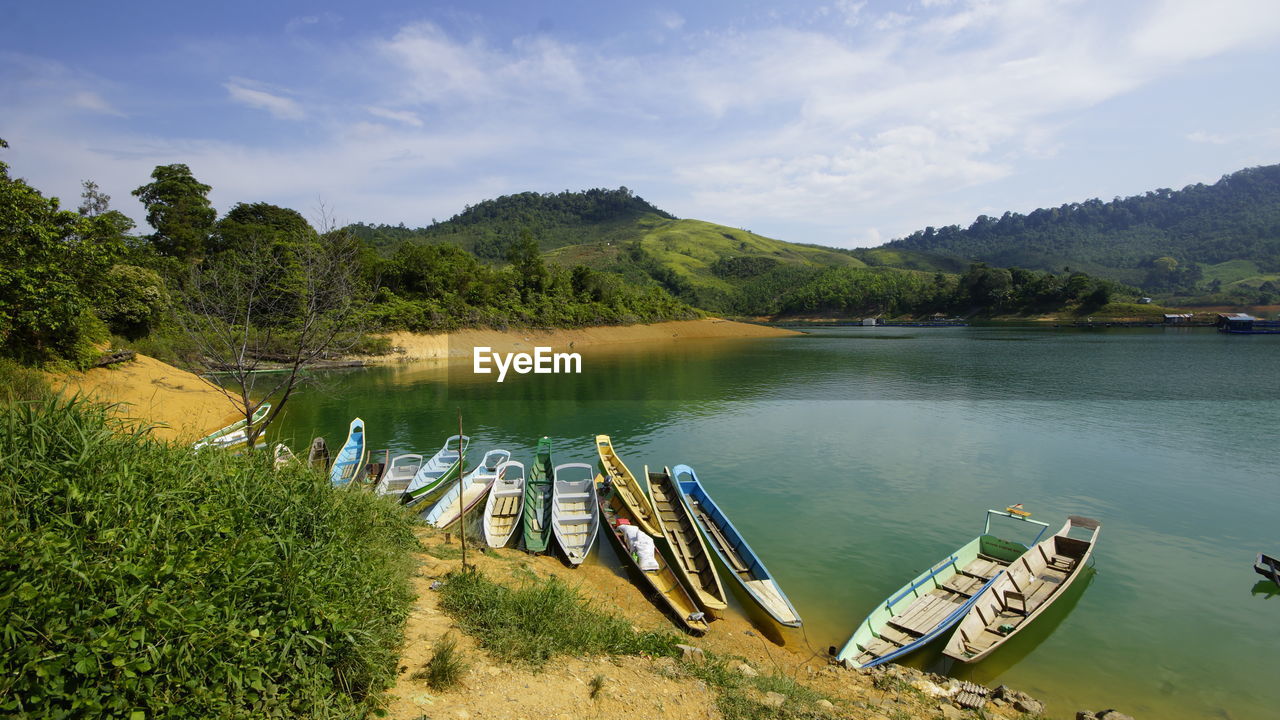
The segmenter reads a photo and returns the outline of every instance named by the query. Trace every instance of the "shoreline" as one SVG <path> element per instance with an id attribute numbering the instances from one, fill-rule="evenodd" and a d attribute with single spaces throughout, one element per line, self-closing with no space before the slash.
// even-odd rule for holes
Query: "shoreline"
<path id="1" fill-rule="evenodd" d="M 392 342 L 393 352 L 383 356 L 362 356 L 365 362 L 372 365 L 402 363 L 429 360 L 437 361 L 470 358 L 476 346 L 486 346 L 497 352 L 529 351 L 536 346 L 550 347 L 554 350 L 566 350 L 589 346 L 666 342 L 694 339 L 784 337 L 804 334 L 798 331 L 715 318 L 705 318 L 697 320 L 674 321 L 645 325 L 613 326 L 597 326 L 569 329 L 511 329 L 507 330 L 467 329 L 449 333 L 430 334 L 401 331 L 379 334 Z"/>

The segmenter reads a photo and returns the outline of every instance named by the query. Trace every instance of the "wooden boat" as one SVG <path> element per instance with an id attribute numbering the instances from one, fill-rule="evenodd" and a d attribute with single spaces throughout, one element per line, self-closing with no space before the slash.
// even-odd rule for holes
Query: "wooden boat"
<path id="1" fill-rule="evenodd" d="M 398 455 L 391 459 L 381 475 L 375 488 L 375 493 L 379 495 L 402 495 L 423 464 L 423 455 L 410 453 Z"/>
<path id="2" fill-rule="evenodd" d="M 522 532 L 525 551 L 537 553 L 545 552 L 551 536 L 552 482 L 554 475 L 554 469 L 551 459 L 551 441 L 549 437 L 539 439 L 535 460 L 528 470 L 523 507 L 523 519 Z"/>
<path id="3" fill-rule="evenodd" d="M 518 528 L 522 517 L 526 479 L 526 469 L 522 463 L 510 460 L 503 463 L 497 468 L 496 479 L 492 485 L 484 509 L 483 526 L 486 542 L 490 547 L 500 548 L 505 546 Z"/>
<path id="4" fill-rule="evenodd" d="M 799 627 L 802 622 L 798 613 L 762 561 L 703 487 L 693 469 L 687 465 L 676 465 L 671 472 L 682 499 L 717 559 L 753 601 L 779 624 L 790 627 Z"/>
<path id="5" fill-rule="evenodd" d="M 669 550 L 673 567 L 699 606 L 712 615 L 728 607 L 724 590 L 717 573 L 712 555 L 708 551 L 690 509 L 683 503 L 670 470 L 666 467 L 660 472 L 651 472 L 645 465 L 644 474 L 647 489 L 653 505 L 658 523 Z"/>
<path id="6" fill-rule="evenodd" d="M 551 507 L 551 524 L 553 535 L 571 565 L 579 566 L 590 552 L 598 533 L 599 523 L 599 510 L 595 495 L 595 470 L 589 465 L 582 463 L 569 463 L 554 467 Z"/>
<path id="7" fill-rule="evenodd" d="M 457 522 L 464 512 L 471 510 L 484 500 L 497 477 L 500 466 L 511 458 L 507 450 L 495 449 L 487 452 L 478 466 L 462 478 L 460 482 L 449 483 L 443 495 L 428 509 L 422 515 L 423 520 L 429 525 L 439 528 L 446 528 Z"/>
<path id="8" fill-rule="evenodd" d="M 1038 542 L 1048 526 L 1020 512 L 988 510 L 983 533 L 967 543 L 893 593 L 873 610 L 859 626 L 836 657 L 837 661 L 854 668 L 867 668 L 894 660 L 926 645 L 953 627 L 965 616 L 987 587 L 1028 550 L 1027 545 L 993 536 L 990 529 L 992 517 L 1003 517 L 1041 527 L 1032 544 Z"/>
<path id="9" fill-rule="evenodd" d="M 1036 544 L 1014 562 L 975 598 L 971 607 L 946 645 L 944 654 L 962 662 L 976 662 L 987 656 L 1041 615 L 1080 575 L 1091 555 L 1101 524 L 1093 519 L 1070 515 L 1063 527 L 1054 535 Z M 1090 533 L 1087 540 L 1069 536 L 1073 528 Z"/>
<path id="10" fill-rule="evenodd" d="M 355 418 L 350 424 L 348 437 L 336 457 L 330 472 L 330 480 L 335 485 L 346 485 L 356 478 L 364 463 L 366 453 L 365 432 L 364 422 L 359 418 Z"/>
<path id="11" fill-rule="evenodd" d="M 606 435 L 597 435 L 595 439 L 599 457 L 599 469 L 606 481 L 616 492 L 620 501 L 627 506 L 628 515 L 633 523 L 647 534 L 656 539 L 663 535 L 657 524 L 655 510 L 634 476 L 617 455 L 613 448 L 610 437 Z"/>
<path id="12" fill-rule="evenodd" d="M 200 439 L 193 444 L 193 449 L 199 449 L 205 447 L 217 447 L 224 448 L 246 443 L 248 435 L 246 428 L 246 421 L 241 419 L 222 428 Z M 252 424 L 256 425 L 265 418 L 271 407 L 271 403 L 264 403 L 254 411 L 252 418 Z"/>
<path id="13" fill-rule="evenodd" d="M 273 467 L 278 468 L 297 462 L 297 458 L 289 447 L 283 443 L 278 443 L 273 450 L 274 456 Z"/>
<path id="14" fill-rule="evenodd" d="M 415 505 L 433 500 L 444 490 L 448 480 L 456 478 L 465 459 L 466 452 L 470 439 L 466 436 L 453 435 L 447 439 L 441 449 L 426 462 L 422 464 L 402 494 L 402 501 L 408 505 Z"/>
<path id="15" fill-rule="evenodd" d="M 1276 558 L 1263 553 L 1258 553 L 1256 562 L 1254 567 L 1256 572 L 1276 584 L 1280 586 L 1280 561 Z"/>
<path id="16" fill-rule="evenodd" d="M 326 470 L 330 464 L 330 457 L 326 442 L 323 437 L 316 437 L 313 440 L 309 450 L 307 463 L 309 467 L 317 468 L 321 470 Z"/>
<path id="17" fill-rule="evenodd" d="M 655 548 L 654 559 L 658 569 L 644 570 L 630 551 L 620 528 L 620 521 L 625 521 L 643 530 L 632 514 L 628 503 L 615 485 L 602 476 L 597 476 L 597 495 L 600 511 L 601 524 L 614 543 L 620 558 L 642 576 L 647 586 L 660 601 L 660 605 L 669 609 L 684 627 L 692 633 L 702 635 L 710 628 L 704 614 L 682 584 L 666 559 Z"/>

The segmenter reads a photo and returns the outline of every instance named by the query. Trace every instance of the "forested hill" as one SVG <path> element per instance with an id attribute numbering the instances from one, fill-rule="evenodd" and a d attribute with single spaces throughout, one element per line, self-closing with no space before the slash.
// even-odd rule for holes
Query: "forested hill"
<path id="1" fill-rule="evenodd" d="M 592 189 L 580 192 L 543 193 L 525 192 L 483 201 L 444 221 L 422 228 L 407 228 L 403 226 L 357 224 L 349 227 L 355 234 L 380 249 L 387 250 L 409 241 L 448 242 L 457 244 L 488 260 L 504 260 L 511 245 L 525 232 L 531 233 L 543 251 L 567 245 L 606 241 L 631 239 L 635 233 L 636 222 L 642 218 L 675 219 L 672 215 L 654 206 L 624 187 L 614 190 Z"/>
<path id="2" fill-rule="evenodd" d="M 1228 175 L 1212 185 L 1194 184 L 1180 190 L 1160 189 L 1106 203 L 1097 199 L 1037 210 L 1027 215 L 1007 212 L 999 218 L 980 216 L 966 229 L 956 225 L 935 229 L 931 227 L 886 245 L 891 248 L 944 253 L 997 265 L 1061 271 L 1066 266 L 1140 286 L 1152 292 L 1217 292 L 1219 287 L 1209 287 L 1214 279 L 1234 283 L 1256 281 L 1280 270 L 1280 164 L 1246 169 Z"/>

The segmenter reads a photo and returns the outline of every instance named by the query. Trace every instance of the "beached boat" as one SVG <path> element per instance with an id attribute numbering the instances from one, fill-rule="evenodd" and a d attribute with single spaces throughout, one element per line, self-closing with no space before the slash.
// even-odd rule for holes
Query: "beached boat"
<path id="1" fill-rule="evenodd" d="M 874 609 L 858 627 L 836 657 L 837 661 L 854 668 L 867 668 L 894 660 L 926 645 L 953 627 L 966 615 L 985 589 L 1012 563 L 1029 550 L 1027 545 L 990 534 L 992 517 L 1003 517 L 1018 522 L 1040 526 L 1032 545 L 1039 541 L 1049 524 L 1031 519 L 1023 512 L 988 510 L 983 532 L 896 591 Z"/>
<path id="2" fill-rule="evenodd" d="M 323 437 L 315 437 L 313 440 L 309 450 L 307 463 L 309 467 L 316 468 L 322 470 L 327 470 L 330 464 L 330 457 L 326 441 Z"/>
<path id="3" fill-rule="evenodd" d="M 780 624 L 790 627 L 798 627 L 802 624 L 800 616 L 762 561 L 703 487 L 693 469 L 687 465 L 677 465 L 671 471 L 683 500 L 717 559 L 754 602 Z"/>
<path id="4" fill-rule="evenodd" d="M 1256 562 L 1254 567 L 1256 572 L 1276 584 L 1280 586 L 1280 559 L 1268 555 L 1263 553 L 1258 553 Z"/>
<path id="5" fill-rule="evenodd" d="M 246 429 L 246 421 L 241 419 L 222 428 L 200 439 L 193 444 L 193 449 L 199 449 L 207 446 L 225 448 L 247 442 L 248 433 Z M 271 407 L 271 403 L 264 403 L 252 414 L 252 424 L 256 425 L 265 418 Z"/>
<path id="6" fill-rule="evenodd" d="M 274 449 L 274 460 L 273 464 L 276 469 L 296 462 L 297 459 L 292 450 L 285 443 L 278 443 Z"/>
<path id="7" fill-rule="evenodd" d="M 460 482 L 448 483 L 448 487 L 438 500 L 421 515 L 426 524 L 439 528 L 449 527 L 459 519 L 463 513 L 471 510 L 484 500 L 490 488 L 498 476 L 499 467 L 510 459 L 510 454 L 507 450 L 496 449 L 486 452 L 479 466 L 461 478 Z"/>
<path id="8" fill-rule="evenodd" d="M 630 505 L 624 500 L 616 485 L 610 483 L 602 476 L 598 476 L 597 494 L 600 511 L 601 524 L 615 545 L 620 558 L 642 576 L 648 589 L 652 590 L 660 605 L 670 610 L 683 626 L 694 634 L 703 634 L 710 628 L 704 614 L 682 584 L 666 559 L 654 548 L 652 554 L 652 563 L 647 570 L 644 565 L 646 558 L 642 558 L 633 553 L 622 529 L 623 525 L 629 524 L 643 532 L 642 527 L 631 513 Z"/>
<path id="9" fill-rule="evenodd" d="M 645 465 L 644 472 L 647 488 L 661 531 L 669 549 L 673 567 L 699 606 L 711 614 L 727 608 L 726 596 L 715 567 L 714 559 L 707 549 L 690 509 L 681 499 L 679 491 L 669 469 L 665 468 L 660 472 L 652 472 Z"/>
<path id="10" fill-rule="evenodd" d="M 597 536 L 599 524 L 599 510 L 595 495 L 595 469 L 584 463 L 568 463 L 555 467 L 553 473 L 551 523 L 553 534 L 570 565 L 579 566 L 590 552 Z"/>
<path id="11" fill-rule="evenodd" d="M 526 480 L 526 469 L 522 463 L 515 461 L 506 461 L 497 468 L 497 477 L 491 487 L 484 510 L 483 526 L 486 542 L 490 547 L 498 548 L 504 547 L 515 533 L 521 521 Z"/>
<path id="12" fill-rule="evenodd" d="M 359 418 L 355 418 L 350 424 L 348 437 L 336 457 L 330 472 L 330 480 L 335 485 L 346 485 L 356 478 L 363 467 L 366 454 L 365 429 L 365 423 Z"/>
<path id="13" fill-rule="evenodd" d="M 467 436 L 454 435 L 447 439 L 441 449 L 426 462 L 422 464 L 402 494 L 402 501 L 408 505 L 415 505 L 433 500 L 443 491 L 448 480 L 456 478 L 464 462 L 469 440 Z"/>
<path id="14" fill-rule="evenodd" d="M 636 478 L 617 455 L 612 445 L 610 437 L 606 435 L 597 435 L 595 439 L 599 458 L 599 469 L 607 482 L 616 492 L 620 501 L 625 504 L 633 523 L 650 536 L 654 538 L 661 537 L 662 533 L 657 524 L 653 507 Z"/>
<path id="15" fill-rule="evenodd" d="M 375 487 L 376 495 L 402 495 L 423 464 L 423 456 L 419 454 L 408 453 L 395 456 L 388 463 Z"/>
<path id="16" fill-rule="evenodd" d="M 944 654 L 962 662 L 976 662 L 987 656 L 1041 615 L 1080 575 L 1091 555 L 1100 529 L 1100 523 L 1093 519 L 1070 515 L 1067 521 L 1056 534 L 1034 545 L 1014 562 L 975 598 L 971 607 L 946 645 Z M 1069 536 L 1073 529 L 1088 533 L 1088 539 Z"/>
<path id="17" fill-rule="evenodd" d="M 543 437 L 538 442 L 535 460 L 529 468 L 525 489 L 522 532 L 525 551 L 536 553 L 545 552 L 551 537 L 552 482 L 554 475 L 554 468 L 551 458 L 551 441 L 549 437 Z"/>

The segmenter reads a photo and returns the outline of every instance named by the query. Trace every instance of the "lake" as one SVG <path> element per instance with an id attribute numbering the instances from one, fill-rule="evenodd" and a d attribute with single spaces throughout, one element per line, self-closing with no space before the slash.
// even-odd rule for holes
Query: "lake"
<path id="1" fill-rule="evenodd" d="M 1230 336 L 1197 329 L 907 328 L 820 328 L 808 335 L 775 339 L 680 341 L 641 347 L 584 347 L 582 375 L 472 376 L 469 366 L 408 365 L 329 373 L 291 401 L 276 431 L 302 453 L 315 434 L 339 445 L 351 416 L 365 419 L 371 448 L 433 453 L 455 429 L 460 408 L 476 461 L 484 450 L 503 446 L 527 464 L 541 434 L 554 438 L 554 462 L 596 462 L 592 438 L 609 433 L 620 455 L 638 475 L 643 467 L 689 463 L 777 577 L 805 620 L 805 637 L 814 648 L 839 647 L 875 604 L 981 531 L 985 510 L 1020 503 L 1055 531 L 1070 513 L 1096 518 L 1103 524 L 1091 572 L 1034 624 L 980 664 L 949 668 L 952 675 L 991 685 L 1005 682 L 1049 703 L 1049 717 L 1071 718 L 1078 709 L 1116 708 L 1140 718 L 1269 718 L 1280 705 L 1280 598 L 1250 569 L 1257 551 L 1280 551 L 1280 404 L 1276 400 L 1280 336 Z M 946 669 L 936 645 L 912 656 L 907 664 L 932 670 Z"/>

